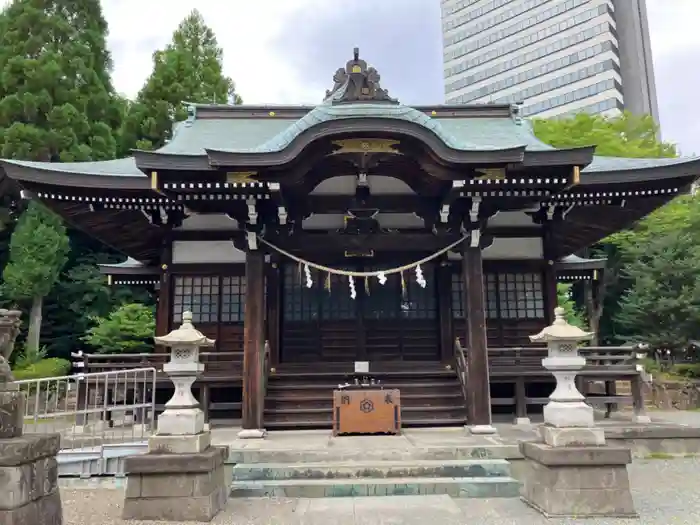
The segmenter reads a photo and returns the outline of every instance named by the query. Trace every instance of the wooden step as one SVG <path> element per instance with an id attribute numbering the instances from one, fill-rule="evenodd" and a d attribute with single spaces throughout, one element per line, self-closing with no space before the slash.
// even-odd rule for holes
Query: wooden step
<path id="1" fill-rule="evenodd" d="M 372 370 L 371 375 L 380 381 L 379 387 L 400 390 L 402 422 L 403 426 L 435 426 L 464 424 L 466 413 L 465 404 L 459 380 L 454 370 L 448 369 L 442 363 L 433 361 L 419 362 L 414 363 L 398 362 L 394 364 L 383 362 L 377 367 L 380 371 Z M 324 364 L 324 371 L 310 371 L 308 365 L 284 365 L 269 377 L 264 412 L 265 428 L 330 428 L 332 424 L 332 392 L 352 376 L 349 364 Z"/>

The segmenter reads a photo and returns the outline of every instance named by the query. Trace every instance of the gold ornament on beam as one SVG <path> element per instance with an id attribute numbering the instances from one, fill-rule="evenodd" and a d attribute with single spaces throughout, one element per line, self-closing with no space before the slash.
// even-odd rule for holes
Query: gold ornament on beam
<path id="1" fill-rule="evenodd" d="M 403 270 L 400 272 L 401 286 L 401 290 L 402 298 L 405 299 L 406 297 L 406 283 Z"/>
<path id="2" fill-rule="evenodd" d="M 489 168 L 485 169 L 477 169 L 476 172 L 482 174 L 475 177 L 474 180 L 504 180 L 506 177 L 506 170 L 503 168 Z"/>
<path id="3" fill-rule="evenodd" d="M 365 294 L 368 296 L 370 296 L 370 289 L 369 276 L 365 276 L 364 282 Z"/>
<path id="4" fill-rule="evenodd" d="M 394 146 L 400 145 L 400 141 L 389 139 L 344 139 L 334 141 L 331 143 L 339 148 L 333 152 L 333 154 L 352 153 L 384 153 L 400 155 L 402 153 Z"/>
<path id="5" fill-rule="evenodd" d="M 325 288 L 330 295 L 331 292 L 331 274 L 329 273 L 326 274 L 324 289 Z"/>
<path id="6" fill-rule="evenodd" d="M 257 171 L 242 171 L 240 172 L 230 172 L 226 173 L 226 182 L 235 184 L 236 183 L 252 183 L 257 182 L 255 178 L 257 175 Z"/>
<path id="7" fill-rule="evenodd" d="M 580 184 L 580 167 L 578 166 L 574 166 L 573 168 L 573 172 L 572 181 L 573 185 L 577 185 Z"/>

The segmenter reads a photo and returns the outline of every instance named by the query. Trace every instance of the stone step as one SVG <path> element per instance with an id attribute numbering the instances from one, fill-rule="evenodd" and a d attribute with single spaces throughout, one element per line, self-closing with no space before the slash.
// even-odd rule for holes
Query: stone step
<path id="1" fill-rule="evenodd" d="M 376 478 L 477 478 L 510 477 L 510 464 L 504 459 L 452 459 L 438 461 L 432 460 L 360 461 L 303 463 L 294 464 L 277 463 L 239 464 L 233 467 L 233 481 L 256 481 L 330 479 L 338 480 L 343 479 Z"/>
<path id="2" fill-rule="evenodd" d="M 261 481 L 233 481 L 231 497 L 279 497 L 302 498 L 344 497 L 421 495 L 447 495 L 457 498 L 519 498 L 520 484 L 515 479 L 507 477 L 488 477 L 450 478 L 428 477 L 410 477 L 408 478 L 359 478 L 342 480 L 330 479 L 312 479 Z"/>
<path id="3" fill-rule="evenodd" d="M 274 463 L 279 464 L 332 463 L 358 462 L 367 461 L 377 462 L 386 461 L 420 461 L 424 460 L 441 461 L 447 461 L 459 459 L 480 460 L 503 459 L 522 459 L 517 443 L 493 445 L 433 446 L 421 448 L 407 448 L 401 445 L 401 438 L 385 438 L 396 439 L 397 443 L 395 447 L 331 447 L 327 449 L 269 449 L 265 450 L 247 449 L 231 449 L 227 463 L 232 464 Z"/>

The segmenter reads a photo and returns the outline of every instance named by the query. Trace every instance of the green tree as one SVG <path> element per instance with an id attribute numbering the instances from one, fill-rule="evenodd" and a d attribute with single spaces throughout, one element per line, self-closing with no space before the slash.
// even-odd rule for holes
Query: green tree
<path id="1" fill-rule="evenodd" d="M 626 278 L 634 283 L 622 298 L 616 321 L 623 330 L 622 334 L 628 341 L 648 343 L 652 348 L 682 349 L 691 341 L 700 338 L 700 252 L 700 245 L 687 233 L 656 238 L 650 243 L 637 247 L 634 260 L 625 267 Z"/>
<path id="2" fill-rule="evenodd" d="M 135 100 L 129 107 L 122 131 L 122 151 L 125 155 L 130 149 L 156 149 L 164 145 L 171 137 L 174 123 L 185 120 L 188 114 L 182 102 L 240 104 L 241 100 L 234 90 L 234 82 L 223 74 L 223 51 L 218 45 L 214 32 L 206 24 L 201 14 L 196 9 L 182 21 L 173 35 L 172 42 L 163 50 L 156 51 L 153 56 L 153 71 Z"/>
<path id="3" fill-rule="evenodd" d="M 573 284 L 557 283 L 557 298 L 558 306 L 563 308 L 566 312 L 566 318 L 569 323 L 582 329 L 586 328 L 585 319 L 572 297 Z"/>
<path id="4" fill-rule="evenodd" d="M 76 161 L 110 159 L 116 155 L 115 130 L 119 128 L 121 116 L 109 75 L 111 61 L 106 46 L 107 25 L 103 16 L 99 0 L 15 0 L 0 13 L 0 156 L 7 158 L 48 161 Z"/>
<path id="5" fill-rule="evenodd" d="M 580 113 L 571 118 L 546 120 L 540 119 L 533 120 L 533 130 L 539 139 L 557 148 L 571 148 L 589 146 L 596 146 L 596 155 L 637 158 L 676 157 L 677 153 L 676 146 L 659 140 L 659 130 L 653 119 L 648 115 L 640 116 L 625 112 L 622 116 L 612 118 L 584 113 Z"/>
<path id="6" fill-rule="evenodd" d="M 20 220 L 11 238 L 10 249 L 10 259 L 3 272 L 3 295 L 17 302 L 31 302 L 31 306 L 26 347 L 32 350 L 39 348 L 44 297 L 48 294 L 56 281 L 66 261 L 70 247 L 65 228 L 60 218 L 37 202 L 32 201 Z"/>
<path id="7" fill-rule="evenodd" d="M 106 354 L 115 353 L 138 353 L 151 351 L 154 345 L 153 338 L 155 334 L 155 320 L 153 308 L 136 303 L 122 305 L 107 317 L 99 317 L 94 319 L 96 324 L 85 334 L 84 340 L 98 352 Z"/>
<path id="8" fill-rule="evenodd" d="M 677 153 L 676 146 L 659 140 L 659 130 L 652 118 L 648 116 L 638 116 L 627 112 L 614 118 L 582 113 L 570 118 L 545 120 L 533 119 L 533 131 L 540 140 L 557 148 L 569 148 L 596 146 L 596 155 L 635 158 L 675 157 Z M 581 294 L 574 294 L 585 306 L 584 310 L 590 314 L 588 321 L 591 331 L 596 333 L 594 344 L 602 340 L 610 341 L 616 337 L 615 315 L 619 308 L 619 298 L 632 283 L 623 277 L 622 269 L 629 260 L 630 248 L 655 236 L 661 231 L 672 229 L 679 214 L 689 217 L 690 213 L 682 199 L 677 205 L 675 201 L 641 221 L 637 226 L 614 235 L 600 243 L 585 250 L 579 255 L 593 257 L 603 257 L 607 259 L 606 270 L 603 275 L 600 291 L 601 300 L 594 300 L 590 282 L 584 282 Z M 603 311 L 609 313 L 603 318 Z"/>

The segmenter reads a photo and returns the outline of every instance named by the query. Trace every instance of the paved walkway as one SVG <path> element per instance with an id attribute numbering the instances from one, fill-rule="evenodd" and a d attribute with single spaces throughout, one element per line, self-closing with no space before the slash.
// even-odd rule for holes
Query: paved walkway
<path id="1" fill-rule="evenodd" d="M 485 500 L 462 499 L 454 500 L 446 496 L 354 498 L 288 499 L 230 499 L 226 510 L 213 521 L 211 525 L 420 525 L 551 525 L 700 525 L 700 458 L 670 460 L 644 460 L 636 462 L 630 467 L 630 475 L 640 520 L 595 519 L 591 520 L 546 520 L 517 499 Z M 117 489 L 62 490 L 65 525 L 166 525 L 160 522 L 124 522 L 119 518 L 123 492 Z"/>

